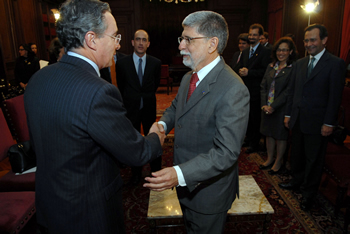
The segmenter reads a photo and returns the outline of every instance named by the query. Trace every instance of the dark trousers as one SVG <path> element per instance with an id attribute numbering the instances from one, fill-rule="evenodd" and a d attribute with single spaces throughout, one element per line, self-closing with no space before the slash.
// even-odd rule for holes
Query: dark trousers
<path id="1" fill-rule="evenodd" d="M 227 209 L 225 212 L 214 214 L 202 214 L 194 211 L 190 209 L 185 206 L 181 205 L 181 207 L 183 214 L 184 224 L 186 228 L 187 234 L 214 234 L 212 233 L 218 234 L 223 233 L 226 221 L 227 215 Z"/>
<path id="2" fill-rule="evenodd" d="M 147 107 L 142 108 L 144 109 L 139 110 L 137 114 L 133 114 L 132 116 L 127 116 L 130 120 L 132 122 L 133 126 L 137 131 L 141 132 L 141 125 L 142 123 L 143 131 L 145 136 L 149 134 L 149 130 L 156 119 L 156 114 L 154 113 L 149 113 L 151 112 L 147 110 Z M 160 157 L 150 162 L 151 170 L 152 172 L 159 171 L 161 168 L 161 164 L 162 160 L 161 157 Z M 142 171 L 142 167 L 132 167 L 132 172 L 133 176 L 136 176 L 141 177 Z"/>
<path id="3" fill-rule="evenodd" d="M 251 100 L 250 103 L 250 108 L 248 124 L 246 135 L 246 140 L 249 144 L 249 146 L 253 148 L 258 149 L 261 136 L 260 132 L 261 112 L 260 103 L 260 99 L 258 100 Z"/>
<path id="4" fill-rule="evenodd" d="M 306 134 L 302 133 L 298 119 L 295 125 L 292 130 L 292 134 L 291 157 L 291 164 L 292 174 L 293 178 L 291 184 L 299 186 L 300 184 L 300 189 L 304 198 L 307 199 L 313 199 L 317 194 L 319 185 L 321 180 L 327 145 L 328 142 L 326 137 L 324 137 L 320 134 Z M 320 131 L 321 134 L 321 128 Z"/>

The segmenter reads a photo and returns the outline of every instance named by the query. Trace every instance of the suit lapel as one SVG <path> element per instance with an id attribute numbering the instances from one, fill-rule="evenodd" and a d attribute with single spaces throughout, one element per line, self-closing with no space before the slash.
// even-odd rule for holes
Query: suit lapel
<path id="1" fill-rule="evenodd" d="M 138 87 L 142 87 L 141 86 L 138 76 L 137 71 L 135 67 L 136 64 L 134 63 L 133 54 L 131 54 L 130 58 L 131 62 L 129 63 L 133 66 L 130 67 L 131 71 L 130 71 L 132 75 L 132 76 L 127 79 L 130 79 L 130 83 L 136 84 Z"/>
<path id="2" fill-rule="evenodd" d="M 180 102 L 182 107 L 179 111 L 180 115 L 177 117 L 180 118 L 196 105 L 198 104 L 203 97 L 209 94 L 211 84 L 215 83 L 217 79 L 220 69 L 221 71 L 224 67 L 225 63 L 222 57 L 220 61 L 207 75 L 200 83 L 196 89 L 194 91 L 191 97 L 188 101 L 186 104 L 186 102 L 188 90 L 190 80 L 190 76 L 186 81 L 186 87 L 182 93 Z M 188 75 L 191 76 L 193 74 L 191 73 Z"/>
<path id="3" fill-rule="evenodd" d="M 324 67 L 327 67 L 327 61 L 329 57 L 329 55 L 326 50 L 325 52 L 321 57 L 312 71 L 310 75 L 306 80 L 305 83 L 317 76 L 317 74 L 321 72 Z M 309 63 L 309 60 L 308 61 Z"/>

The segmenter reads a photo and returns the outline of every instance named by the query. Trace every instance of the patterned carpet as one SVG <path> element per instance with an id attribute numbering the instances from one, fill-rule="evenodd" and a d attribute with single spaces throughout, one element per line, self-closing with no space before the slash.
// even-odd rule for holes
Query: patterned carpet
<path id="1" fill-rule="evenodd" d="M 244 153 L 244 148 L 239 159 L 239 175 L 252 175 L 274 209 L 275 213 L 272 217 L 268 233 L 278 234 L 291 233 L 342 233 L 343 221 L 344 215 L 342 214 L 337 218 L 334 217 L 334 207 L 330 201 L 323 195 L 319 193 L 316 200 L 314 208 L 309 212 L 302 211 L 299 206 L 300 194 L 283 190 L 278 187 L 279 182 L 290 177 L 287 174 L 279 176 L 271 176 L 265 171 L 260 170 L 258 166 L 263 162 L 266 155 L 262 153 L 260 154 L 255 153 L 249 155 Z M 137 186 L 124 186 L 123 190 L 123 194 L 125 214 L 125 222 L 127 233 L 150 233 L 150 228 L 147 219 L 147 210 L 149 195 L 149 191 L 143 188 L 141 183 Z M 243 223 L 227 223 L 225 227 L 225 233 L 262 233 L 262 224 L 251 222 L 245 222 Z M 164 146 L 163 161 L 163 167 L 172 166 L 172 159 L 173 151 L 172 144 L 173 138 L 171 137 Z M 184 227 L 175 227 L 173 228 L 162 228 L 158 229 L 158 233 L 185 233 Z M 131 176 L 131 172 L 129 168 L 122 169 L 122 175 L 125 182 L 128 182 Z M 150 167 L 147 164 L 143 169 L 143 177 L 149 174 Z"/>

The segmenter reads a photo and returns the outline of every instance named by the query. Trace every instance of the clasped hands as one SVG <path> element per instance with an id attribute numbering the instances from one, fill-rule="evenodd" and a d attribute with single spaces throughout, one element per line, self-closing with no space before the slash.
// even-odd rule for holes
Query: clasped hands
<path id="1" fill-rule="evenodd" d="M 273 108 L 270 106 L 265 105 L 261 108 L 262 110 L 265 114 L 272 114 L 274 112 L 274 108 Z"/>
<path id="2" fill-rule="evenodd" d="M 161 145 L 163 146 L 165 138 L 166 138 L 165 131 L 163 125 L 159 124 L 156 121 L 151 127 L 149 131 L 149 135 L 151 133 L 156 133 L 158 135 Z"/>
<path id="3" fill-rule="evenodd" d="M 244 68 L 239 69 L 239 74 L 242 78 L 242 76 L 247 76 L 248 74 L 248 69 L 246 67 L 242 67 Z"/>

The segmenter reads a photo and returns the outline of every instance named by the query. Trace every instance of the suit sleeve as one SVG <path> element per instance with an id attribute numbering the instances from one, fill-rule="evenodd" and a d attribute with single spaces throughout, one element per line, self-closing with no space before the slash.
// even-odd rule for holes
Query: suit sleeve
<path id="1" fill-rule="evenodd" d="M 121 100 L 121 96 L 115 86 L 106 84 L 96 93 L 91 104 L 88 120 L 88 132 L 94 140 L 109 152 L 121 163 L 131 166 L 141 166 L 162 155 L 162 150 L 158 136 L 154 132 L 143 138 L 133 127 L 130 121 L 126 117 L 126 113 Z"/>
<path id="2" fill-rule="evenodd" d="M 338 58 L 334 58 L 333 60 L 333 64 L 328 65 L 332 69 L 329 73 L 329 96 L 327 106 L 327 110 L 324 119 L 324 124 L 335 125 L 336 125 L 338 114 L 338 109 L 340 105 L 342 97 L 342 92 L 344 88 L 345 80 L 346 68 L 344 60 Z"/>
<path id="3" fill-rule="evenodd" d="M 286 91 L 286 105 L 285 116 L 291 116 L 292 109 L 293 103 L 294 94 L 296 78 L 296 75 L 298 67 L 298 63 L 294 63 L 293 66 L 291 73 L 291 74 Z"/>
<path id="4" fill-rule="evenodd" d="M 201 183 L 221 175 L 226 171 L 228 171 L 237 163 L 248 122 L 249 110 L 249 92 L 245 85 L 239 83 L 228 90 L 217 103 L 217 107 L 215 113 L 215 124 L 214 147 L 209 150 L 208 152 L 199 154 L 194 158 L 186 162 L 179 165 L 182 171 L 188 188 L 191 192 Z"/>

